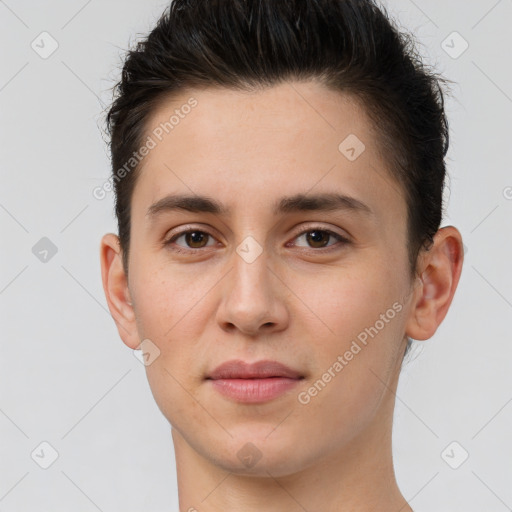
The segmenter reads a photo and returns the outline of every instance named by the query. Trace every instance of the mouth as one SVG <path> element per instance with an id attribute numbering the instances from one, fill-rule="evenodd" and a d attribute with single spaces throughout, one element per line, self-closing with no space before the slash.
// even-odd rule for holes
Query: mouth
<path id="1" fill-rule="evenodd" d="M 298 385 L 305 378 L 300 372 L 276 361 L 265 360 L 250 364 L 244 362 L 239 359 L 226 362 L 219 366 L 206 377 L 206 381 L 211 382 L 212 387 L 224 396 L 237 402 L 248 403 L 260 403 L 269 401 L 278 397 Z"/>
<path id="2" fill-rule="evenodd" d="M 276 361 L 264 360 L 253 363 L 246 363 L 240 360 L 231 360 L 222 364 L 212 371 L 207 377 L 207 379 L 215 380 L 222 379 L 255 379 L 280 378 L 299 379 L 304 377 L 300 372 Z"/>

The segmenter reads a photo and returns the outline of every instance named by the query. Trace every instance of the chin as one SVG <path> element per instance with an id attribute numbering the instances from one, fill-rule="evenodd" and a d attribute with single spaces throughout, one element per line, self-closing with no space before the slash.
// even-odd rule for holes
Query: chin
<path id="1" fill-rule="evenodd" d="M 260 427 L 236 432 L 230 429 L 233 438 L 229 438 L 228 444 L 222 448 L 221 454 L 216 450 L 211 450 L 209 454 L 213 463 L 224 470 L 239 475 L 269 477 L 269 474 L 275 477 L 280 477 L 290 475 L 306 467 L 313 460 L 314 456 L 309 457 L 297 449 L 304 441 L 292 438 L 283 428 L 281 435 L 277 435 L 277 430 L 271 432 L 273 428 L 264 428 Z M 220 448 L 220 440 L 212 444 Z"/>

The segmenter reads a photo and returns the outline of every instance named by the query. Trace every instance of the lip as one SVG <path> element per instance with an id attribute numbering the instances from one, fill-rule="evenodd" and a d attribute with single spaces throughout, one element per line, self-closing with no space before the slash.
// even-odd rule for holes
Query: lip
<path id="1" fill-rule="evenodd" d="M 298 379 L 303 377 L 299 372 L 277 361 L 265 360 L 258 361 L 254 363 L 246 363 L 241 360 L 230 360 L 220 365 L 207 376 L 207 379 L 217 380 L 218 379 L 262 379 L 276 377 L 284 377 L 292 379 Z"/>
<path id="2" fill-rule="evenodd" d="M 300 372 L 276 361 L 264 360 L 249 364 L 239 360 L 231 360 L 220 365 L 207 376 L 206 380 L 211 382 L 212 387 L 223 395 L 238 402 L 251 403 L 259 403 L 271 400 L 281 395 L 296 386 L 304 377 Z"/>

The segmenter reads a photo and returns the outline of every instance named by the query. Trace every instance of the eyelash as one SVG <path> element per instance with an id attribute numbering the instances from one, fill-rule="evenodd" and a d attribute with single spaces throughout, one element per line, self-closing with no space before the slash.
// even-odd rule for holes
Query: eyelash
<path id="1" fill-rule="evenodd" d="M 170 247 L 173 252 L 188 254 L 196 253 L 205 248 L 188 249 L 184 249 L 180 246 L 172 247 L 171 246 L 177 239 L 184 235 L 191 233 L 199 233 L 207 235 L 212 238 L 215 237 L 206 231 L 198 229 L 189 229 L 174 235 L 169 239 L 164 242 L 164 246 Z M 313 226 L 296 234 L 293 239 L 297 238 L 313 231 L 325 233 L 338 239 L 342 246 L 352 243 L 347 238 L 333 231 L 317 226 Z M 337 249 L 339 244 L 334 244 L 333 246 L 329 246 L 326 248 L 314 248 L 304 249 L 305 252 L 319 252 L 326 253 Z"/>

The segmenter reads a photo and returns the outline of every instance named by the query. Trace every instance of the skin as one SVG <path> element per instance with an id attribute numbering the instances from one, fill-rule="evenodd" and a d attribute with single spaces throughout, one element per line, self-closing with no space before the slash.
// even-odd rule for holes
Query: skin
<path id="1" fill-rule="evenodd" d="M 398 488 L 393 468 L 391 438 L 395 394 L 407 335 L 419 341 L 432 337 L 448 311 L 460 277 L 463 261 L 462 236 L 454 226 L 440 228 L 430 251 L 419 254 L 417 279 L 410 278 L 407 256 L 406 205 L 401 187 L 392 179 L 379 152 L 370 121 L 358 101 L 313 82 L 287 82 L 260 92 L 246 93 L 211 88 L 189 91 L 164 102 L 149 120 L 147 134 L 193 96 L 199 103 L 146 157 L 133 195 L 128 277 L 124 274 L 118 237 L 110 232 L 103 237 L 100 250 L 103 284 L 108 304 L 124 344 L 135 350 L 145 338 L 158 347 L 159 356 L 145 367 L 153 396 L 171 426 L 177 466 L 180 511 L 372 511 L 412 511 Z M 266 359 L 276 360 L 300 371 L 304 378 L 295 388 L 268 402 L 242 405 L 220 395 L 204 377 L 219 364 L 232 358 L 250 362 Z M 301 193 L 334 192 L 353 196 L 371 207 L 374 216 L 348 211 L 310 211 L 273 215 L 272 206 L 280 197 Z M 402 308 L 351 360 L 306 405 L 298 400 L 298 394 L 311 388 L 367 327 L 373 326 L 396 303 Z M 151 204 L 170 193 L 208 195 L 232 209 L 230 216 L 169 210 L 151 220 L 146 213 Z M 351 133 L 364 143 L 365 151 L 352 162 L 337 147 Z M 251 235 L 263 252 L 250 264 L 235 251 Z M 188 228 L 212 235 L 193 240 L 182 236 L 166 247 L 165 241 Z M 249 468 L 236 454 L 252 449 L 260 459 Z M 344 244 L 334 236 L 307 237 L 317 229 L 328 229 L 350 240 Z M 188 250 L 189 254 L 177 254 L 172 247 Z"/>

